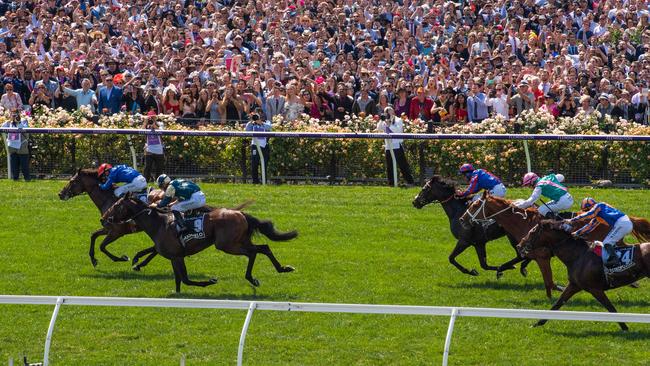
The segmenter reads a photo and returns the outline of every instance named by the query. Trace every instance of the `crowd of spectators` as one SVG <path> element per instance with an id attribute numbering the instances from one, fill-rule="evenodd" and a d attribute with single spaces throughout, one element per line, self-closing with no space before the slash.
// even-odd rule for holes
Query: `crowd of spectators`
<path id="1" fill-rule="evenodd" d="M 649 118 L 650 49 L 649 2 L 644 0 L 458 0 L 324 0 L 32 0 L 16 1 L 0 0 L 0 42 L 1 106 L 7 110 L 34 109 L 41 105 L 71 110 L 87 104 L 96 114 L 112 114 L 122 111 L 146 114 L 172 113 L 185 124 L 245 122 L 254 111 L 267 121 L 280 114 L 290 121 L 304 113 L 322 120 L 342 119 L 351 114 L 377 115 L 392 106 L 397 116 L 444 124 L 479 122 L 495 114 L 511 120 L 526 109 L 546 110 L 556 116 L 574 116 L 578 111 L 599 112 L 648 125 Z"/>

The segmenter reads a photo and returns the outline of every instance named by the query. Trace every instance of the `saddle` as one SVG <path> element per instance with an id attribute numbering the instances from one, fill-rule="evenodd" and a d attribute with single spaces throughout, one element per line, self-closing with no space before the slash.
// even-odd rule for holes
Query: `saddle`
<path id="1" fill-rule="evenodd" d="M 603 265 L 603 271 L 607 281 L 611 287 L 617 287 L 634 282 L 638 277 L 638 272 L 641 270 L 634 261 L 634 254 L 635 246 L 625 246 L 615 247 L 615 252 L 620 261 L 620 265 L 612 268 L 605 265 L 608 258 L 608 254 L 606 250 L 604 250 L 602 242 L 598 241 L 592 242 L 592 251 L 601 258 Z"/>

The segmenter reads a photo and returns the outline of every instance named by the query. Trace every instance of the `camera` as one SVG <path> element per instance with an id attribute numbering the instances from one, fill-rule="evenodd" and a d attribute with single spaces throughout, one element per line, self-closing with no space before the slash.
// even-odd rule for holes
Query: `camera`
<path id="1" fill-rule="evenodd" d="M 380 116 L 380 120 L 382 121 L 386 121 L 387 119 L 387 115 L 385 114 L 381 114 Z"/>
<path id="2" fill-rule="evenodd" d="M 255 113 L 253 114 L 251 114 L 251 119 L 253 122 L 257 122 L 261 119 L 260 118 L 259 114 Z"/>

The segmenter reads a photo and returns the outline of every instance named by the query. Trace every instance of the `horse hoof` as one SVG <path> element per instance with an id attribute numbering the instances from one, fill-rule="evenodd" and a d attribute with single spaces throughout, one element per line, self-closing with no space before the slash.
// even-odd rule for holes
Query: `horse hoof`
<path id="1" fill-rule="evenodd" d="M 528 272 L 526 268 L 522 268 L 520 269 L 520 273 L 523 277 L 527 277 L 528 273 Z"/>
<path id="2" fill-rule="evenodd" d="M 496 274 L 496 279 L 498 280 L 502 278 L 504 274 L 502 271 L 497 271 Z"/>
<path id="3" fill-rule="evenodd" d="M 283 271 L 281 272 L 291 272 L 295 271 L 295 268 L 291 266 L 285 266 L 284 268 L 283 266 Z"/>
<path id="4" fill-rule="evenodd" d="M 134 271 L 138 271 L 139 273 L 140 269 L 140 266 L 136 265 L 134 265 L 133 267 L 132 265 L 132 270 Z"/>
<path id="5" fill-rule="evenodd" d="M 259 287 L 260 286 L 260 282 L 256 279 L 252 279 L 251 281 L 250 279 L 250 283 L 255 287 Z"/>
<path id="6" fill-rule="evenodd" d="M 126 255 L 124 255 L 120 257 L 120 261 L 128 261 L 130 260 L 128 256 Z"/>
<path id="7" fill-rule="evenodd" d="M 563 292 L 565 289 L 565 287 L 561 285 L 557 284 L 554 286 L 554 290 L 556 291 Z"/>
<path id="8" fill-rule="evenodd" d="M 98 262 L 95 258 L 91 258 L 91 262 L 94 268 L 96 268 L 98 263 Z"/>
<path id="9" fill-rule="evenodd" d="M 134 258 L 132 261 L 132 265 L 134 266 L 139 262 L 138 258 Z"/>
<path id="10" fill-rule="evenodd" d="M 208 281 L 210 284 L 215 284 L 219 281 L 218 280 L 217 278 L 213 278 Z"/>
<path id="11" fill-rule="evenodd" d="M 634 288 L 636 289 L 640 287 L 640 283 L 639 285 L 638 281 L 637 281 L 633 282 L 633 283 L 629 285 L 629 287 Z"/>
<path id="12" fill-rule="evenodd" d="M 479 274 L 477 270 L 476 269 L 472 269 L 468 274 L 472 276 L 478 276 Z"/>

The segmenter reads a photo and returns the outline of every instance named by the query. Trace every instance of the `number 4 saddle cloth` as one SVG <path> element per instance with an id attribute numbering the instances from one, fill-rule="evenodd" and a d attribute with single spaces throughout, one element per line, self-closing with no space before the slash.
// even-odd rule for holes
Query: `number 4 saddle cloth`
<path id="1" fill-rule="evenodd" d="M 604 266 L 608 259 L 608 254 L 601 242 L 595 242 L 594 241 L 592 251 L 602 259 L 604 275 L 605 275 L 608 283 L 612 288 L 631 284 L 639 278 L 642 269 L 636 264 L 634 258 L 638 259 L 640 255 L 638 246 L 620 246 L 615 247 L 615 252 L 620 261 L 619 265 L 613 268 Z"/>

